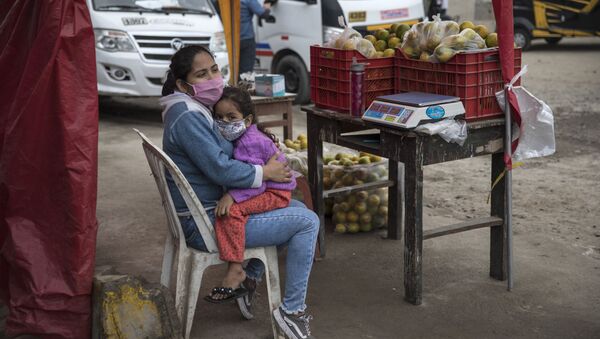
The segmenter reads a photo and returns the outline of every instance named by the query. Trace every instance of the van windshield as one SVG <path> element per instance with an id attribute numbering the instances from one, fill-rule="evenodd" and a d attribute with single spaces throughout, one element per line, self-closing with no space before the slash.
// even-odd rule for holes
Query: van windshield
<path id="1" fill-rule="evenodd" d="M 208 0 L 93 0 L 94 9 L 100 11 L 114 11 L 143 12 L 188 13 L 214 15 L 214 12 Z"/>

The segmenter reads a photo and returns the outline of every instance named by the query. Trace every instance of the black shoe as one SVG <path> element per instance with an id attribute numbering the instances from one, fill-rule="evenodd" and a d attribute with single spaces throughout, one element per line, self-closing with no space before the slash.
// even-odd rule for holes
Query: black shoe
<path id="1" fill-rule="evenodd" d="M 240 311 L 242 315 L 245 319 L 250 320 L 254 318 L 252 311 L 252 304 L 254 295 L 256 290 L 257 284 L 255 280 L 247 278 L 242 282 L 241 287 L 245 288 L 249 292 L 244 296 L 236 299 L 236 302 Z"/>
<path id="2" fill-rule="evenodd" d="M 285 313 L 281 307 L 279 307 L 273 311 L 273 316 L 277 323 L 280 330 L 284 332 L 287 338 L 292 339 L 306 339 L 310 338 L 315 339 L 311 335 L 309 326 L 309 322 L 313 317 L 306 314 L 298 315 L 294 315 Z"/>

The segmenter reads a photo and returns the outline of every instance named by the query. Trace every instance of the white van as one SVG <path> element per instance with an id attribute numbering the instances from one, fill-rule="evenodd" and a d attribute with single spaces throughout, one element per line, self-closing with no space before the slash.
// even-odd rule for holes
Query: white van
<path id="1" fill-rule="evenodd" d="M 257 45 L 257 60 L 256 71 L 283 74 L 285 78 L 287 92 L 297 93 L 297 103 L 304 103 L 308 101 L 310 96 L 309 80 L 310 60 L 309 46 L 315 44 L 323 44 L 342 31 L 338 23 L 338 16 L 343 15 L 348 25 L 364 35 L 368 32 L 387 27 L 393 23 L 415 23 L 424 18 L 423 0 L 279 0 L 272 8 L 271 13 L 276 19 L 275 23 L 269 23 L 263 20 L 259 26 L 258 19 L 255 23 L 255 29 Z"/>
<path id="2" fill-rule="evenodd" d="M 214 8 L 209 0 L 87 0 L 95 35 L 98 90 L 100 95 L 111 96 L 159 96 L 168 70 L 171 56 L 182 47 L 188 45 L 204 45 L 214 53 L 226 81 L 229 79 L 228 57 L 222 24 Z"/>

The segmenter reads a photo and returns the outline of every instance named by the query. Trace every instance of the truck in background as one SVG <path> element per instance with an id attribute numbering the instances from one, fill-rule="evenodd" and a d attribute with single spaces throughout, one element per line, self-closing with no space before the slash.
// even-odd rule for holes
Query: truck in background
<path id="1" fill-rule="evenodd" d="M 172 54 L 186 45 L 203 45 L 212 51 L 226 81 L 229 79 L 228 57 L 222 24 L 210 0 L 87 0 L 95 35 L 98 90 L 100 96 L 160 96 Z"/>
<path id="2" fill-rule="evenodd" d="M 424 18 L 424 8 L 422 0 L 280 0 L 271 8 L 271 14 L 277 19 L 272 23 L 255 20 L 255 32 L 257 44 L 257 63 L 254 70 L 261 73 L 267 72 L 285 75 L 286 92 L 297 93 L 296 103 L 307 103 L 310 99 L 310 83 L 309 79 L 310 61 L 310 46 L 316 44 L 322 44 L 343 31 L 338 22 L 338 16 L 343 16 L 348 25 L 364 35 L 375 30 L 388 27 L 393 23 L 416 23 Z"/>

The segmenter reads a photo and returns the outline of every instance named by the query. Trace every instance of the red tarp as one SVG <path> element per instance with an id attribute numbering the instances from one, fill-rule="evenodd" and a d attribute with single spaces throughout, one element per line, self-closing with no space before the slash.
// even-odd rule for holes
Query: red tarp
<path id="1" fill-rule="evenodd" d="M 514 75 L 514 29 L 513 6 L 513 2 L 505 0 L 493 0 L 493 6 L 496 22 L 496 30 L 498 34 L 500 64 L 501 62 L 503 80 L 505 84 L 509 84 Z M 509 91 L 509 100 L 511 108 L 513 122 L 521 126 L 521 119 L 520 112 L 516 96 L 513 91 Z M 510 170 L 512 166 L 511 159 L 505 152 L 504 162 Z M 512 149 L 513 153 L 516 148 L 518 141 L 513 142 Z"/>
<path id="2" fill-rule="evenodd" d="M 49 338 L 88 338 L 91 332 L 91 291 L 95 258 L 97 173 L 98 112 L 94 37 L 88 10 L 84 0 L 0 0 L 0 160 L 0 296 L 9 309 L 5 333 L 10 336 L 27 333 Z"/>

